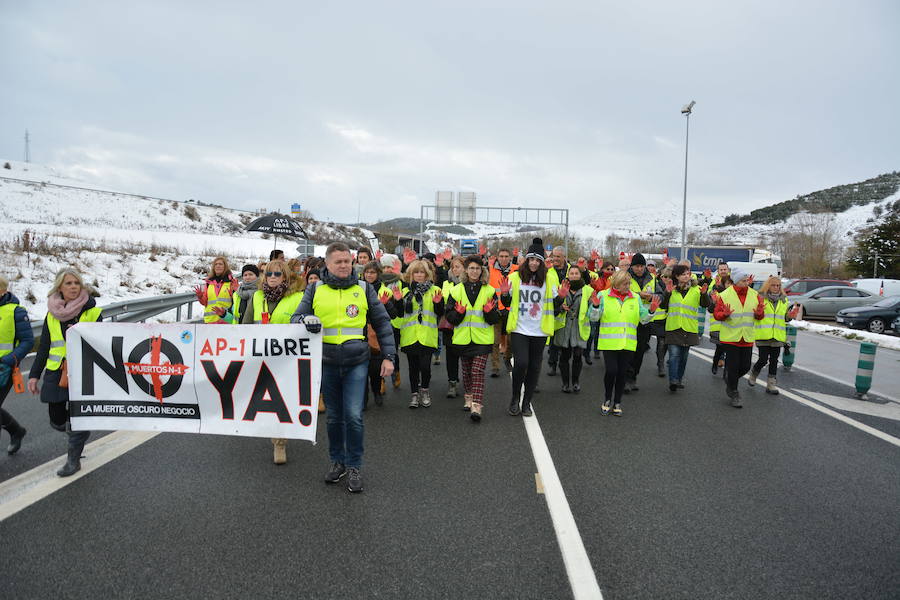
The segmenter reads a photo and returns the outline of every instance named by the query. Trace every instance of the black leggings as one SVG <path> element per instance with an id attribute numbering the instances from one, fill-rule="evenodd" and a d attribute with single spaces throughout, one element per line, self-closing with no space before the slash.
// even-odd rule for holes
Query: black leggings
<path id="1" fill-rule="evenodd" d="M 605 366 L 605 374 L 604 378 L 605 390 L 605 400 L 612 401 L 615 405 L 621 403 L 626 377 L 633 360 L 634 351 L 626 350 L 603 350 L 603 354 Z"/>
<path id="2" fill-rule="evenodd" d="M 543 350 L 546 344 L 547 338 L 542 336 L 528 336 L 512 332 L 509 336 L 509 343 L 512 349 L 514 365 L 512 375 L 512 398 L 517 401 L 520 396 L 523 385 L 524 389 L 523 406 L 527 406 L 531 400 L 539 378 Z"/>
<path id="3" fill-rule="evenodd" d="M 18 422 L 6 411 L 0 408 L 0 427 L 7 430 L 12 435 L 20 433 L 22 429 Z M 6 384 L 0 390 L 0 407 L 2 405 L 11 389 L 12 389 L 12 378 L 11 375 Z"/>
<path id="4" fill-rule="evenodd" d="M 412 393 L 416 393 L 421 388 L 428 389 L 430 385 L 432 359 L 433 355 L 434 349 L 426 346 L 418 346 L 411 348 L 404 352 L 407 357 L 409 368 L 409 372 L 408 376 Z"/>
<path id="5" fill-rule="evenodd" d="M 726 360 L 726 379 L 728 388 L 736 391 L 739 379 L 750 371 L 752 359 L 753 346 L 744 346 L 727 345 Z"/>
<path id="6" fill-rule="evenodd" d="M 759 374 L 768 361 L 768 375 L 774 378 L 777 374 L 777 368 L 781 350 L 781 346 L 758 346 L 759 358 L 753 368 L 754 373 L 755 372 Z"/>
<path id="7" fill-rule="evenodd" d="M 560 373 L 564 383 L 578 383 L 582 369 L 582 363 L 583 347 L 560 347 L 559 367 Z M 570 370 L 570 359 L 571 361 L 571 373 Z"/>
<path id="8" fill-rule="evenodd" d="M 713 364 L 717 365 L 720 360 L 725 360 L 727 356 L 726 352 L 727 346 L 726 344 L 716 343 L 713 359 Z"/>
<path id="9" fill-rule="evenodd" d="M 442 332 L 443 338 L 443 345 L 445 352 L 445 360 L 448 377 L 448 382 L 453 383 L 458 383 L 459 379 L 459 355 L 454 351 L 452 341 L 453 330 L 445 330 Z"/>

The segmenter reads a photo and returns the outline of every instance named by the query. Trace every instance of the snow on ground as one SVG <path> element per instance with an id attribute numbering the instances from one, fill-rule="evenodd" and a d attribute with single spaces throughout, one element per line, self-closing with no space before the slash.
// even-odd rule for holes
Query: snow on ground
<path id="1" fill-rule="evenodd" d="M 11 171 L 0 168 L 0 177 L 28 178 L 29 182 L 0 179 L 0 274 L 10 280 L 10 289 L 19 299 L 33 320 L 42 319 L 46 311 L 46 297 L 57 271 L 64 266 L 75 266 L 84 274 L 87 282 L 100 292 L 100 306 L 127 299 L 190 291 L 205 275 L 212 258 L 221 255 L 227 258 L 236 272 L 246 263 L 257 263 L 266 258 L 275 244 L 275 239 L 263 239 L 261 234 L 244 232 L 243 228 L 255 215 L 243 211 L 164 200 L 145 199 L 96 191 L 60 188 L 40 182 L 82 186 L 80 182 L 64 179 L 39 166 L 18 163 L 20 168 Z M 276 245 L 290 258 L 297 255 L 296 241 L 279 238 Z M 315 252 L 322 256 L 326 246 L 318 245 Z M 335 231 L 334 238 L 344 237 Z"/>
<path id="2" fill-rule="evenodd" d="M 900 350 L 900 337 L 887 334 L 879 334 L 871 333 L 867 331 L 843 328 L 832 325 L 811 322 L 803 320 L 795 320 L 790 323 L 800 329 L 820 334 L 849 339 L 855 339 L 861 341 L 877 343 L 881 347 L 897 350 Z"/>

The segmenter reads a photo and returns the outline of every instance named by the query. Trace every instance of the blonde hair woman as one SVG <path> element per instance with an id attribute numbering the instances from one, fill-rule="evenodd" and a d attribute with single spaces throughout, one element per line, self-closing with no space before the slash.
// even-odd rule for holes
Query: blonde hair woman
<path id="1" fill-rule="evenodd" d="M 302 300 L 304 282 L 302 277 L 296 276 L 288 270 L 287 263 L 281 260 L 273 260 L 268 263 L 265 270 L 259 279 L 259 289 L 253 296 L 251 308 L 253 315 L 251 322 L 255 324 L 290 324 L 290 319 Z M 273 460 L 275 464 L 283 464 L 287 462 L 286 453 L 286 439 L 280 438 L 273 438 Z"/>
<path id="2" fill-rule="evenodd" d="M 42 333 L 37 352 L 29 376 L 28 389 L 31 394 L 40 394 L 41 401 L 48 404 L 50 423 L 53 428 L 68 433 L 68 445 L 67 462 L 56 474 L 62 477 L 69 476 L 80 470 L 80 458 L 85 444 L 90 435 L 89 431 L 71 431 L 69 426 L 69 396 L 66 357 L 66 336 L 69 328 L 81 322 L 97 322 L 101 320 L 101 312 L 79 272 L 72 268 L 64 268 L 58 272 L 48 295 L 48 312 L 44 320 Z M 43 372 L 43 388 L 37 385 Z"/>
<path id="3" fill-rule="evenodd" d="M 456 398 L 458 394 L 459 368 L 459 357 L 453 348 L 452 343 L 453 329 L 446 317 L 446 313 L 439 325 L 441 331 L 443 346 L 445 350 L 445 360 L 448 379 L 448 391 L 446 395 L 449 398 Z M 442 292 L 446 302 L 450 295 L 451 290 L 465 278 L 465 267 L 462 257 L 457 255 L 450 258 L 447 278 L 442 285 Z"/>
<path id="4" fill-rule="evenodd" d="M 431 261 L 418 259 L 410 263 L 404 276 L 409 290 L 402 302 L 401 330 L 400 341 L 401 351 L 406 354 L 408 360 L 411 397 L 409 408 L 426 407 L 432 406 L 429 389 L 431 376 L 431 359 L 438 345 L 438 322 L 444 312 L 444 301 L 442 289 L 434 284 L 435 271 Z"/>
<path id="5" fill-rule="evenodd" d="M 764 311 L 763 318 L 755 322 L 755 342 L 760 357 L 753 366 L 749 375 L 749 385 L 754 386 L 761 371 L 768 364 L 768 372 L 766 392 L 773 395 L 779 394 L 777 383 L 777 367 L 781 349 L 786 343 L 787 338 L 786 331 L 786 324 L 797 316 L 799 307 L 795 304 L 788 309 L 788 300 L 782 289 L 782 283 L 780 278 L 776 276 L 771 276 L 763 284 L 760 289 L 759 294 L 764 303 Z"/>
<path id="6" fill-rule="evenodd" d="M 239 289 L 239 283 L 233 276 L 226 257 L 218 256 L 212 260 L 207 277 L 202 285 L 195 286 L 194 291 L 198 300 L 206 309 L 204 313 L 204 323 L 211 324 L 218 324 L 228 322 L 223 318 L 226 311 L 231 310 L 233 293 Z"/>

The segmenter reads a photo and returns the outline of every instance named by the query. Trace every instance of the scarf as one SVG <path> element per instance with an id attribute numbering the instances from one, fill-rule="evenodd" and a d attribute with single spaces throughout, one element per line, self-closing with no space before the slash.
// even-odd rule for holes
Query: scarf
<path id="1" fill-rule="evenodd" d="M 272 307 L 276 306 L 283 298 L 288 288 L 288 284 L 286 280 L 274 287 L 270 287 L 264 280 L 262 290 L 267 304 Z"/>
<path id="2" fill-rule="evenodd" d="M 241 299 L 246 300 L 250 300 L 250 299 L 258 288 L 257 280 L 249 283 L 241 282 L 238 292 Z"/>
<path id="3" fill-rule="evenodd" d="M 420 283 L 416 282 L 410 282 L 410 293 L 409 298 L 414 299 L 417 304 L 418 302 L 418 308 L 417 319 L 419 323 L 422 323 L 422 314 L 424 307 L 424 295 L 430 290 L 433 285 L 430 281 Z"/>
<path id="4" fill-rule="evenodd" d="M 64 300 L 61 294 L 55 294 L 48 299 L 48 309 L 51 314 L 62 323 L 72 320 L 80 314 L 82 309 L 89 300 L 89 295 L 83 286 L 78 297 L 68 302 Z"/>
<path id="5" fill-rule="evenodd" d="M 380 279 L 383 284 L 390 287 L 399 281 L 399 275 L 395 273 L 383 273 L 380 275 Z"/>
<path id="6" fill-rule="evenodd" d="M 766 297 L 773 305 L 773 306 L 777 306 L 778 302 L 779 302 L 786 297 L 780 292 L 779 293 L 767 292 Z"/>
<path id="7" fill-rule="evenodd" d="M 323 267 L 321 271 L 321 278 L 324 284 L 336 289 L 347 289 L 353 286 L 361 284 L 356 275 L 351 272 L 349 276 L 345 278 L 341 278 L 330 272 L 327 268 Z"/>
<path id="8" fill-rule="evenodd" d="M 450 272 L 448 270 L 447 277 L 448 281 L 449 281 L 455 285 L 456 284 L 460 283 L 460 277 L 458 277 L 454 275 Z"/>
<path id="9" fill-rule="evenodd" d="M 573 292 L 581 289 L 585 284 L 584 279 L 577 279 L 575 280 L 570 280 L 570 288 Z"/>

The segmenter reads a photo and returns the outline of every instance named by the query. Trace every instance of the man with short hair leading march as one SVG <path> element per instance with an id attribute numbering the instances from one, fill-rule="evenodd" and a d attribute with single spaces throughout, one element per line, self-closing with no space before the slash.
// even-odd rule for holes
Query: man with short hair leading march
<path id="1" fill-rule="evenodd" d="M 325 261 L 320 280 L 307 290 L 303 299 L 291 319 L 291 323 L 303 323 L 310 333 L 323 332 L 323 359 L 321 384 L 325 405 L 331 467 L 325 478 L 326 483 L 336 483 L 347 474 L 349 492 L 361 492 L 363 488 L 361 472 L 364 430 L 362 414 L 370 353 L 365 331 L 367 324 L 375 330 L 384 360 L 381 367 L 381 377 L 392 375 L 395 349 L 393 332 L 388 314 L 372 286 L 354 275 L 349 247 L 336 241 L 327 247 Z"/>

